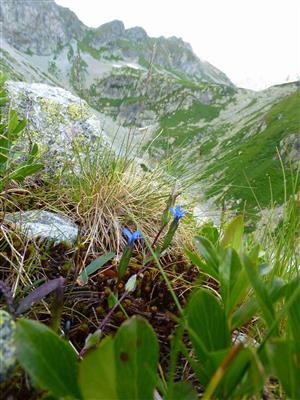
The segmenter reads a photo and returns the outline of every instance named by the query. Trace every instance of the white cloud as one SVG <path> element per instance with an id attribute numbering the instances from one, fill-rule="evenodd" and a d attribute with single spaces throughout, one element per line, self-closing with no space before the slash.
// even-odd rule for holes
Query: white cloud
<path id="1" fill-rule="evenodd" d="M 82 21 L 88 26 L 95 27 L 115 19 L 121 19 L 127 28 L 134 26 L 142 26 L 150 36 L 179 36 L 191 44 L 195 52 L 201 59 L 205 59 L 227 74 L 232 81 L 238 85 L 254 89 L 260 89 L 274 84 L 296 79 L 300 77 L 300 0 L 154 0 L 150 1 L 136 0 L 110 0 L 105 2 L 98 0 L 56 0 L 57 4 L 65 6 L 73 10 Z"/>

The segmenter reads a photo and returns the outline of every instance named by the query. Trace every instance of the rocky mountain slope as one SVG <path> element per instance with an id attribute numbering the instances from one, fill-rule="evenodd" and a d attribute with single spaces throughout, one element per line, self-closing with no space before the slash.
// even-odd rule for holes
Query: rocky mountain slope
<path id="1" fill-rule="evenodd" d="M 114 21 L 93 29 L 87 27 L 69 10 L 57 5 L 51 0 L 40 2 L 9 0 L 2 0 L 0 7 L 0 17 L 5 28 L 1 48 L 0 67 L 11 79 L 46 83 L 69 89 L 84 99 L 96 110 L 101 121 L 109 120 L 110 134 L 118 133 L 120 139 L 131 130 L 137 143 L 143 141 L 142 146 L 154 160 L 175 153 L 177 158 L 170 173 L 193 176 L 195 193 L 204 193 L 220 204 L 224 199 L 235 205 L 257 207 L 257 202 L 263 207 L 267 206 L 271 197 L 278 202 L 284 201 L 282 165 L 287 168 L 285 181 L 290 185 L 289 160 L 291 154 L 291 163 L 296 169 L 299 155 L 300 117 L 300 94 L 297 83 L 281 85 L 259 92 L 236 88 L 225 75 L 210 64 L 199 59 L 188 44 L 177 38 L 150 38 L 143 29 L 138 27 L 126 29 L 121 21 Z"/>
<path id="2" fill-rule="evenodd" d="M 88 78 L 83 82 L 89 85 L 94 79 L 114 69 L 133 62 L 135 67 L 147 70 L 150 64 L 154 69 L 163 70 L 171 76 L 180 76 L 197 81 L 231 84 L 230 80 L 220 71 L 208 63 L 200 60 L 193 52 L 190 45 L 175 37 L 167 38 L 150 38 L 141 27 L 126 29 L 121 21 L 113 21 L 103 25 L 96 29 L 88 28 L 81 23 L 74 13 L 66 8 L 56 5 L 53 0 L 47 0 L 40 2 L 33 2 L 29 0 L 2 0 L 0 7 L 0 18 L 4 26 L 2 39 L 9 44 L 24 54 L 45 73 L 48 72 L 60 79 L 64 78 L 72 87 L 76 78 L 76 68 L 79 68 L 82 76 Z"/>

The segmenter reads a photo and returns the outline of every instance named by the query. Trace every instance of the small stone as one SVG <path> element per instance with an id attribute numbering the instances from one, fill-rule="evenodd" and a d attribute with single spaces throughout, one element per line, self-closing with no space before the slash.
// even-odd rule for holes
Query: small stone
<path id="1" fill-rule="evenodd" d="M 5 219 L 14 222 L 17 230 L 18 230 L 30 239 L 41 239 L 59 243 L 65 242 L 72 245 L 75 243 L 79 232 L 77 225 L 69 218 L 61 214 L 39 210 L 11 213 L 5 215 Z"/>
<path id="2" fill-rule="evenodd" d="M 236 330 L 233 334 L 233 336 L 232 340 L 233 344 L 237 344 L 241 343 L 245 345 L 246 346 L 248 345 L 257 347 L 259 344 L 255 339 L 246 334 L 242 332 L 236 332 Z"/>

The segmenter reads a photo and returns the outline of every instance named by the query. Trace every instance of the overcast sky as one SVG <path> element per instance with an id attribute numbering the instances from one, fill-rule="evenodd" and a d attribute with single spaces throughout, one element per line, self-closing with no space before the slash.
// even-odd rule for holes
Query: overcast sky
<path id="1" fill-rule="evenodd" d="M 123 20 L 126 28 L 140 26 L 144 28 L 150 36 L 176 36 L 181 37 L 192 45 L 194 52 L 202 59 L 208 61 L 221 70 L 237 85 L 253 89 L 261 89 L 279 83 L 300 78 L 300 0 L 146 0 L 56 0 L 57 4 L 67 7 L 74 11 L 82 22 L 91 27 L 95 27 L 115 19 Z"/>

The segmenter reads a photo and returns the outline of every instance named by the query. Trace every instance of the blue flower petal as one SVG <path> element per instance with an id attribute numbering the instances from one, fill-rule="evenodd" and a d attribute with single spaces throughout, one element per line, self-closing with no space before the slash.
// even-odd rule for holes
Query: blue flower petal
<path id="1" fill-rule="evenodd" d="M 176 205 L 175 208 L 170 208 L 170 211 L 173 215 L 175 220 L 178 221 L 185 215 L 186 215 L 187 211 L 185 210 L 181 210 L 181 207 L 178 205 Z"/>
<path id="2" fill-rule="evenodd" d="M 132 238 L 132 234 L 129 230 L 129 229 L 125 227 L 126 228 L 123 228 L 122 232 L 126 235 L 129 240 L 133 239 Z"/>
<path id="3" fill-rule="evenodd" d="M 142 238 L 141 233 L 138 229 L 137 231 L 136 231 L 132 234 L 133 240 L 141 239 Z"/>
<path id="4" fill-rule="evenodd" d="M 128 245 L 131 246 L 135 240 L 142 239 L 142 236 L 140 231 L 138 230 L 132 233 L 127 228 L 123 228 L 122 232 L 127 236 L 128 240 Z"/>
<path id="5" fill-rule="evenodd" d="M 170 210 L 174 217 L 176 217 L 177 213 L 176 208 L 170 208 Z"/>

